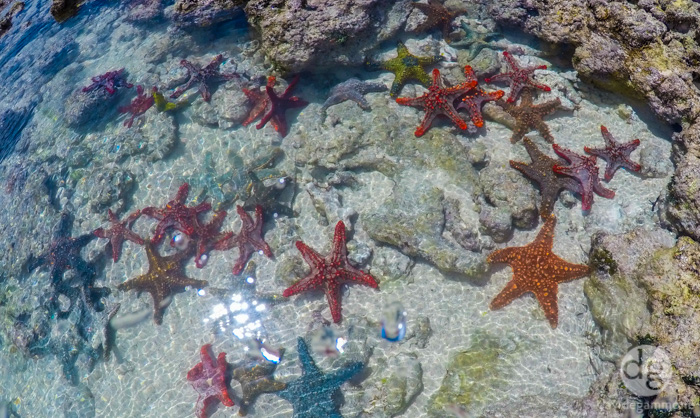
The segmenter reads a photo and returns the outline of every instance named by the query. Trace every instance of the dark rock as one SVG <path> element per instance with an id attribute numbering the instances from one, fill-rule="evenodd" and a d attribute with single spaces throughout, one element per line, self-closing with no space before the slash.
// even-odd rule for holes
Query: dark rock
<path id="1" fill-rule="evenodd" d="M 52 4 L 50 10 L 51 14 L 57 22 L 62 23 L 77 14 L 79 7 L 82 2 L 79 0 L 52 0 Z"/>
<path id="2" fill-rule="evenodd" d="M 176 24 L 182 27 L 187 27 L 191 26 L 204 27 L 230 20 L 243 16 L 242 7 L 246 0 L 178 0 L 175 4 L 173 15 L 172 17 Z"/>

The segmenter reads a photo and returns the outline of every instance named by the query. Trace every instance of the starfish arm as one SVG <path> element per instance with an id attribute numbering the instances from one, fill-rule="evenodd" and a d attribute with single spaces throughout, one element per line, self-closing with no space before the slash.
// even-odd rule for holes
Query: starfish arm
<path id="1" fill-rule="evenodd" d="M 592 188 L 595 193 L 602 197 L 606 198 L 611 199 L 615 197 L 615 191 L 608 189 L 604 187 L 603 186 L 598 179 L 595 179 L 593 183 L 593 187 Z"/>
<path id="2" fill-rule="evenodd" d="M 525 163 L 512 160 L 509 161 L 511 167 L 521 172 L 529 178 L 534 179 L 538 179 L 541 177 L 541 173 L 537 170 L 531 166 Z"/>
<path id="3" fill-rule="evenodd" d="M 327 286 L 325 291 L 327 300 L 330 308 L 332 318 L 334 323 L 339 323 L 342 317 L 341 312 L 341 302 L 340 283 L 328 282 Z"/>
<path id="4" fill-rule="evenodd" d="M 558 323 L 558 299 L 557 301 L 558 286 L 555 284 L 546 289 L 540 289 L 534 293 L 540 305 L 544 312 L 545 316 L 553 329 L 557 327 Z"/>
<path id="5" fill-rule="evenodd" d="M 370 107 L 369 103 L 363 95 L 359 93 L 351 93 L 348 98 L 352 100 L 359 105 L 361 109 L 366 110 L 370 109 Z"/>
<path id="6" fill-rule="evenodd" d="M 509 103 L 514 103 L 522 90 L 526 86 L 522 83 L 518 82 L 515 80 L 511 81 L 509 96 L 507 100 L 505 100 Z"/>
<path id="7" fill-rule="evenodd" d="M 492 310 L 497 310 L 511 303 L 515 299 L 519 297 L 528 291 L 525 288 L 520 286 L 512 279 L 499 294 L 495 296 L 493 300 L 490 303 L 489 308 Z"/>
<path id="8" fill-rule="evenodd" d="M 320 280 L 316 280 L 316 275 L 310 274 L 283 291 L 283 297 L 289 297 L 300 293 L 307 290 L 317 289 L 324 283 Z"/>
<path id="9" fill-rule="evenodd" d="M 240 242 L 238 246 L 239 250 L 239 255 L 237 260 L 232 269 L 233 274 L 236 275 L 240 274 L 244 270 L 245 266 L 254 252 L 255 251 L 250 244 L 244 242 Z"/>
<path id="10" fill-rule="evenodd" d="M 333 243 L 331 263 L 340 265 L 341 263 L 345 263 L 347 259 L 346 234 L 346 228 L 344 223 L 341 219 L 335 226 Z"/>
<path id="11" fill-rule="evenodd" d="M 505 72 L 507 73 L 502 73 L 494 75 L 490 77 L 485 78 L 484 81 L 488 83 L 491 83 L 495 81 L 499 81 L 505 79 L 510 79 L 512 78 L 514 74 L 510 72 Z"/>
<path id="12" fill-rule="evenodd" d="M 344 101 L 348 99 L 339 95 L 332 95 L 327 98 L 327 99 L 322 106 L 321 109 L 322 112 L 326 112 L 327 109 L 331 106 L 344 102 Z"/>
<path id="13" fill-rule="evenodd" d="M 541 246 L 548 249 L 552 249 L 553 243 L 554 229 L 556 225 L 556 217 L 552 214 L 546 219 L 544 224 L 537 236 L 533 244 Z"/>
<path id="14" fill-rule="evenodd" d="M 444 57 L 440 55 L 432 55 L 434 56 L 426 57 L 418 57 L 418 64 L 421 66 L 426 66 L 431 65 L 444 60 Z"/>
<path id="15" fill-rule="evenodd" d="M 205 102 L 209 102 L 211 98 L 211 94 L 206 83 L 202 81 L 199 85 L 199 93 L 200 91 L 202 97 Z"/>
<path id="16" fill-rule="evenodd" d="M 309 352 L 308 347 L 302 337 L 298 337 L 297 342 L 297 346 L 298 356 L 301 363 L 302 371 L 302 375 L 311 377 L 318 376 L 320 377 L 322 374 L 316 365 L 312 357 Z"/>
<path id="17" fill-rule="evenodd" d="M 541 120 L 537 120 L 536 122 L 535 120 L 535 128 L 542 136 L 542 137 L 550 143 L 554 143 L 554 139 L 552 135 L 549 128 L 545 122 Z"/>
<path id="18" fill-rule="evenodd" d="M 498 263 L 508 263 L 518 257 L 518 253 L 521 247 L 510 247 L 493 251 L 487 258 L 487 262 L 491 264 Z"/>
<path id="19" fill-rule="evenodd" d="M 530 131 L 530 127 L 521 121 L 517 119 L 516 125 L 513 129 L 513 133 L 509 141 L 513 144 L 517 143 L 521 139 Z"/>
<path id="20" fill-rule="evenodd" d="M 178 87 L 170 96 L 170 98 L 177 98 L 181 96 L 184 92 L 190 88 L 194 81 L 194 79 L 192 78 L 183 86 Z"/>
<path id="21" fill-rule="evenodd" d="M 568 262 L 555 255 L 554 254 L 555 262 L 551 264 L 553 265 L 553 270 L 552 275 L 557 277 L 557 282 L 560 283 L 574 280 L 586 276 L 591 273 L 589 266 L 581 264 L 576 264 Z"/>
<path id="22" fill-rule="evenodd" d="M 419 97 L 412 98 L 408 97 L 402 97 L 396 98 L 396 103 L 407 106 L 423 106 L 425 103 L 425 99 L 424 95 Z"/>
<path id="23" fill-rule="evenodd" d="M 532 86 L 547 92 L 551 91 L 551 89 L 549 86 L 542 84 L 536 82 L 531 79 L 528 79 L 528 84 Z M 538 66 L 537 69 L 546 69 L 547 67 L 543 65 L 544 66 Z"/>
<path id="24" fill-rule="evenodd" d="M 361 362 L 353 362 L 346 365 L 340 369 L 336 371 L 325 375 L 325 380 L 339 382 L 338 388 L 344 382 L 351 379 L 360 372 L 364 368 L 364 364 Z"/>
<path id="25" fill-rule="evenodd" d="M 420 124 L 417 128 L 415 132 L 415 136 L 418 137 L 422 136 L 430 127 L 434 118 L 438 115 L 433 111 L 427 110 Z M 467 128 L 466 127 L 461 129 Z"/>
<path id="26" fill-rule="evenodd" d="M 313 271 L 319 270 L 325 268 L 326 263 L 325 258 L 313 249 L 305 244 L 301 241 L 296 241 L 296 246 L 302 255 L 303 259 L 310 265 Z"/>
<path id="27" fill-rule="evenodd" d="M 542 115 L 546 115 L 552 113 L 561 107 L 561 101 L 558 97 L 554 100 L 548 101 L 537 105 L 538 109 Z"/>

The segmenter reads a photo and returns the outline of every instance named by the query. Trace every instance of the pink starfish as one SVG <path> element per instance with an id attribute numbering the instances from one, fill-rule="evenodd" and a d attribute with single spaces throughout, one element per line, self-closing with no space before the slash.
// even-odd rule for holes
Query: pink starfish
<path id="1" fill-rule="evenodd" d="M 110 240 L 110 244 L 112 248 L 112 253 L 113 261 L 117 262 L 120 256 L 122 245 L 125 239 L 131 241 L 140 245 L 144 245 L 144 239 L 129 229 L 142 213 L 138 210 L 130 215 L 122 222 L 120 222 L 116 215 L 109 208 L 108 211 L 109 220 L 112 226 L 108 229 L 99 228 L 93 231 L 94 235 L 100 238 L 106 238 Z"/>
<path id="2" fill-rule="evenodd" d="M 642 169 L 640 165 L 630 160 L 630 155 L 640 144 L 640 140 L 636 139 L 623 144 L 616 142 L 612 135 L 605 126 L 601 125 L 601 132 L 606 144 L 605 148 L 594 148 L 584 147 L 584 151 L 588 153 L 599 157 L 603 159 L 607 162 L 604 178 L 606 182 L 610 181 L 613 177 L 618 168 L 623 167 L 636 172 Z"/>
<path id="3" fill-rule="evenodd" d="M 309 103 L 295 96 L 291 96 L 291 92 L 299 81 L 299 74 L 289 83 L 283 94 L 278 96 L 273 89 L 274 77 L 268 79 L 268 83 L 266 86 L 266 92 L 270 102 L 267 113 L 263 116 L 260 122 L 256 125 L 256 129 L 261 129 L 270 120 L 275 130 L 283 137 L 287 134 L 286 110 L 305 106 Z"/>
<path id="4" fill-rule="evenodd" d="M 129 105 L 117 108 L 119 113 L 131 113 L 131 117 L 124 121 L 124 126 L 131 127 L 135 118 L 142 115 L 155 104 L 154 97 L 150 94 L 146 95 L 144 92 L 143 86 L 139 85 L 137 87 L 137 96 L 131 101 Z"/>
<path id="5" fill-rule="evenodd" d="M 510 93 L 507 102 L 512 103 L 516 101 L 519 94 L 523 88 L 529 85 L 545 91 L 551 91 L 551 88 L 545 85 L 535 82 L 531 77 L 535 70 L 542 69 L 547 69 L 546 65 L 527 67 L 521 67 L 516 63 L 511 54 L 504 50 L 503 54 L 505 59 L 512 71 L 495 75 L 490 78 L 484 78 L 487 83 L 504 79 L 510 79 Z"/>
<path id="6" fill-rule="evenodd" d="M 226 379 L 226 371 L 227 365 L 225 352 L 220 352 L 215 362 L 210 355 L 211 345 L 207 343 L 200 348 L 201 362 L 189 371 L 187 375 L 187 380 L 191 382 L 194 389 L 198 392 L 199 396 L 197 402 L 198 411 L 197 416 L 201 418 L 207 417 L 207 411 L 212 404 L 218 399 L 223 404 L 230 407 L 235 405 L 229 394 Z"/>
<path id="7" fill-rule="evenodd" d="M 397 98 L 396 102 L 402 105 L 419 106 L 424 108 L 425 112 L 424 118 L 415 132 L 416 137 L 422 136 L 430 127 L 435 117 L 439 115 L 444 115 L 450 118 L 460 129 L 465 130 L 467 126 L 466 122 L 459 116 L 453 104 L 457 96 L 465 94 L 477 84 L 476 80 L 468 81 L 453 87 L 446 87 L 438 69 L 433 69 L 432 75 L 433 79 L 432 85 L 428 88 L 428 92 L 422 96 L 413 98 Z"/>
<path id="8" fill-rule="evenodd" d="M 218 242 L 216 249 L 221 250 L 225 250 L 237 247 L 239 251 L 238 259 L 232 268 L 234 276 L 240 274 L 253 253 L 257 251 L 269 257 L 272 257 L 272 252 L 269 246 L 264 240 L 262 233 L 262 226 L 263 208 L 259 204 L 255 209 L 255 222 L 241 206 L 237 206 L 237 212 L 241 218 L 242 224 L 240 232 L 236 235 L 232 234 L 225 239 Z"/>
<path id="9" fill-rule="evenodd" d="M 581 156 L 569 150 L 562 148 L 556 144 L 551 145 L 555 152 L 569 163 L 569 166 L 554 165 L 552 170 L 556 173 L 567 175 L 576 179 L 581 185 L 580 192 L 582 196 L 582 209 L 586 211 L 590 210 L 593 202 L 593 192 L 603 197 L 611 199 L 615 196 L 615 192 L 603 187 L 598 176 L 598 168 L 596 165 L 596 157 Z"/>
<path id="10" fill-rule="evenodd" d="M 156 233 L 151 241 L 155 244 L 160 243 L 165 235 L 166 229 L 172 227 L 190 236 L 194 234 L 198 224 L 197 215 L 211 209 L 211 205 L 205 201 L 194 207 L 187 207 L 184 203 L 187 197 L 189 189 L 188 183 L 183 183 L 180 187 L 174 199 L 168 202 L 164 209 L 160 209 L 153 207 L 147 207 L 142 210 L 143 214 L 158 220 L 159 222 L 156 228 Z"/>
<path id="11" fill-rule="evenodd" d="M 359 283 L 376 289 L 378 285 L 373 276 L 353 267 L 349 262 L 347 256 L 345 225 L 340 220 L 336 225 L 331 254 L 324 257 L 302 242 L 297 240 L 296 245 L 302 256 L 311 268 L 310 274 L 284 291 L 282 296 L 287 297 L 306 291 L 322 288 L 326 295 L 334 322 L 338 323 L 341 319 L 341 299 L 340 286 L 344 283 Z"/>

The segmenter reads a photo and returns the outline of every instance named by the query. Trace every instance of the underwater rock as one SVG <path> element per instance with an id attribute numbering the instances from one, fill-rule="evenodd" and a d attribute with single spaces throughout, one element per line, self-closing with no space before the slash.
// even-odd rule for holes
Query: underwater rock
<path id="1" fill-rule="evenodd" d="M 282 71 L 292 73 L 307 70 L 316 71 L 338 65 L 349 66 L 357 66 L 363 64 L 368 51 L 376 47 L 382 42 L 395 35 L 403 25 L 410 11 L 409 0 L 392 1 L 384 0 L 313 0 L 299 2 L 260 0 L 249 0 L 244 8 L 249 22 L 259 33 L 262 41 L 261 46 L 269 60 Z"/>
<path id="2" fill-rule="evenodd" d="M 122 89 L 118 89 L 116 94 L 109 94 L 105 89 L 97 89 L 85 92 L 80 88 L 74 91 L 66 100 L 64 107 L 64 116 L 66 124 L 70 127 L 75 128 L 85 125 L 94 125 L 106 120 L 115 114 L 116 105 L 124 96 Z"/>
<path id="3" fill-rule="evenodd" d="M 673 137 L 674 141 L 674 158 L 677 162 L 675 172 L 668 186 L 666 195 L 660 211 L 662 218 L 665 222 L 665 226 L 682 234 L 687 234 L 696 240 L 700 240 L 700 196 L 697 181 L 700 176 L 700 123 L 696 123 Z"/>
<path id="4" fill-rule="evenodd" d="M 12 106 L 12 109 L 5 109 L 0 112 L 0 161 L 2 161 L 14 152 L 22 137 L 22 133 L 24 128 L 32 117 L 34 108 L 37 104 L 32 104 L 24 106 L 17 104 Z"/>
<path id="5" fill-rule="evenodd" d="M 357 217 L 357 212 L 352 208 L 344 207 L 342 203 L 342 196 L 335 187 L 329 186 L 324 188 L 313 182 L 306 183 L 305 189 L 311 198 L 313 205 L 321 219 L 321 224 L 324 226 L 336 224 L 340 219 L 344 222 L 348 230 L 352 232 L 353 224 L 351 218 Z"/>
<path id="6" fill-rule="evenodd" d="M 132 0 L 128 6 L 128 13 L 126 19 L 133 22 L 152 22 L 162 17 L 163 11 L 163 0 Z"/>
<path id="7" fill-rule="evenodd" d="M 513 169 L 493 164 L 479 171 L 479 179 L 486 202 L 502 211 L 507 211 L 514 226 L 523 229 L 530 229 L 537 223 L 538 215 L 536 204 L 536 191 L 530 182 Z"/>
<path id="8" fill-rule="evenodd" d="M 121 129 L 111 140 L 111 145 L 105 159 L 112 162 L 121 163 L 127 158 L 142 155 L 147 161 L 152 162 L 164 159 L 173 151 L 177 143 L 178 136 L 176 120 L 168 113 L 151 111 L 144 116 L 146 122 L 131 129 Z M 90 145 L 96 148 L 104 148 L 104 143 Z M 102 150 L 93 150 L 96 154 Z"/>
<path id="9" fill-rule="evenodd" d="M 64 418 L 93 418 L 96 416 L 95 411 L 95 397 L 88 387 L 84 385 L 81 385 L 75 388 L 69 389 L 66 395 L 67 399 L 62 404 L 63 413 Z"/>
<path id="10" fill-rule="evenodd" d="M 15 15 L 23 10 L 25 6 L 24 2 L 20 1 L 16 1 L 4 15 L 0 19 L 0 39 L 11 29 L 12 25 L 12 19 Z"/>
<path id="11" fill-rule="evenodd" d="M 202 27 L 206 27 L 218 23 L 231 20 L 237 17 L 242 17 L 243 13 L 241 7 L 245 2 L 245 0 L 178 0 L 175 4 L 172 18 L 175 23 L 182 27 L 189 27 L 193 26 Z"/>
<path id="12" fill-rule="evenodd" d="M 372 274 L 378 279 L 381 284 L 383 290 L 388 285 L 393 282 L 399 283 L 406 279 L 410 279 L 410 273 L 415 263 L 411 258 L 392 248 L 384 246 L 380 246 L 375 249 L 372 261 Z"/>
<path id="13" fill-rule="evenodd" d="M 50 13 L 58 23 L 62 23 L 77 14 L 79 7 L 82 2 L 81 0 L 53 0 L 50 9 Z"/>
<path id="14" fill-rule="evenodd" d="M 422 366 L 415 354 L 409 353 L 401 353 L 388 358 L 378 358 L 376 364 L 372 362 L 372 369 L 375 371 L 370 378 L 363 382 L 364 392 L 363 404 L 367 406 L 363 415 L 375 417 L 393 417 L 404 413 L 416 397 L 423 389 L 422 375 L 423 376 Z"/>
<path id="15" fill-rule="evenodd" d="M 113 208 L 116 213 L 121 213 L 126 205 L 125 199 L 135 186 L 135 177 L 130 171 L 121 169 L 115 166 L 103 166 L 98 168 L 91 173 L 86 173 L 84 177 L 86 181 L 80 183 L 76 189 L 79 194 L 80 188 L 90 200 L 90 211 L 94 213 L 103 213 L 109 208 Z"/>
<path id="16" fill-rule="evenodd" d="M 192 120 L 200 125 L 207 126 L 217 127 L 221 129 L 229 129 L 238 126 L 246 118 L 247 110 L 247 98 L 241 91 L 241 85 L 237 82 L 229 82 L 226 86 L 222 83 L 216 89 L 216 94 L 213 94 L 209 103 L 202 100 L 194 100 L 191 105 L 192 113 Z"/>

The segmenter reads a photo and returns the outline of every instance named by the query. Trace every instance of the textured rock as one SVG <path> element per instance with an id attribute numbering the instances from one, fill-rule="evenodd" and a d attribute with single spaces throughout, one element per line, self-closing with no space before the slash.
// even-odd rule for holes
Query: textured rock
<path id="1" fill-rule="evenodd" d="M 508 213 L 514 226 L 525 229 L 531 228 L 536 224 L 538 217 L 535 194 L 537 193 L 528 180 L 516 171 L 510 168 L 492 164 L 479 172 L 479 179 L 486 201 L 490 205 Z"/>
<path id="2" fill-rule="evenodd" d="M 363 404 L 368 405 L 364 412 L 373 417 L 392 417 L 403 414 L 413 400 L 423 389 L 422 375 L 423 375 L 421 364 L 415 354 L 400 353 L 387 359 L 381 358 L 371 368 L 376 371 L 364 384 L 365 390 Z"/>
<path id="3" fill-rule="evenodd" d="M 178 0 L 175 4 L 172 18 L 179 26 L 184 27 L 194 26 L 201 27 L 205 27 L 239 17 L 242 17 L 242 11 L 241 7 L 245 1 L 243 0 Z"/>

